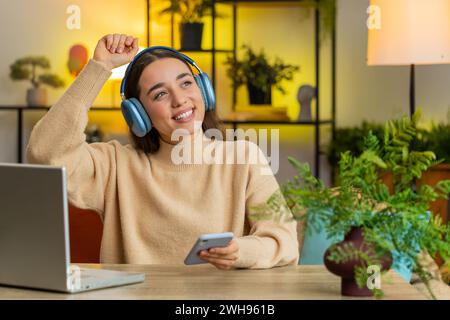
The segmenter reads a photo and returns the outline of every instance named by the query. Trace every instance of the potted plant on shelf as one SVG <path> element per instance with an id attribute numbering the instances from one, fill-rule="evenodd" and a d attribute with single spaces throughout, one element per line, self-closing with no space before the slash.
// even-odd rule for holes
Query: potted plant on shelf
<path id="1" fill-rule="evenodd" d="M 450 228 L 443 223 L 439 216 L 433 217 L 429 214 L 429 203 L 439 197 L 447 198 L 450 191 L 450 180 L 442 180 L 434 186 L 422 185 L 415 192 L 412 187 L 415 180 L 420 178 L 421 174 L 436 163 L 434 152 L 427 151 L 410 151 L 411 142 L 417 137 L 416 123 L 420 114 L 416 114 L 411 121 L 408 117 L 386 123 L 382 141 L 370 131 L 364 141 L 363 152 L 358 156 L 351 155 L 349 151 L 343 153 L 339 161 L 339 173 L 340 185 L 336 187 L 326 187 L 322 181 L 313 176 L 308 165 L 300 163 L 293 158 L 289 158 L 290 163 L 296 168 L 299 174 L 282 186 L 280 193 L 274 193 L 265 206 L 276 207 L 284 198 L 295 219 L 305 223 L 308 232 L 324 230 L 333 243 L 324 255 L 324 263 L 330 271 L 342 276 L 341 287 L 342 294 L 364 296 L 374 294 L 380 298 L 383 293 L 379 287 L 367 287 L 369 276 L 366 268 L 377 265 L 383 274 L 391 265 L 396 270 L 408 269 L 415 272 L 426 285 L 431 295 L 434 296 L 428 284 L 431 276 L 422 262 L 421 255 L 427 254 L 434 258 L 438 253 L 449 264 L 450 250 Z M 390 193 L 381 176 L 382 171 L 390 171 L 393 176 L 394 193 Z M 252 215 L 259 220 L 265 218 L 264 206 L 252 207 Z"/>
<path id="2" fill-rule="evenodd" d="M 41 87 L 42 83 L 54 88 L 64 87 L 64 82 L 61 78 L 54 74 L 46 73 L 37 75 L 37 68 L 50 69 L 50 62 L 46 57 L 38 56 L 29 56 L 31 57 L 26 57 L 16 60 L 10 67 L 10 77 L 13 81 L 20 80 L 29 80 L 33 86 L 27 90 L 27 106 L 42 106 L 47 104 L 47 93 L 46 89 Z"/>
<path id="3" fill-rule="evenodd" d="M 272 86 L 274 86 L 283 94 L 287 94 L 281 85 L 282 80 L 292 80 L 295 72 L 299 70 L 299 66 L 286 64 L 277 56 L 273 64 L 270 63 L 263 49 L 257 55 L 250 46 L 245 44 L 241 46 L 245 51 L 243 59 L 239 60 L 232 56 L 227 56 L 226 60 L 224 64 L 228 65 L 227 76 L 233 80 L 233 84 L 236 89 L 245 83 L 249 93 L 249 100 L 251 105 L 271 105 L 271 94 Z"/>
<path id="4" fill-rule="evenodd" d="M 208 0 L 170 0 L 170 6 L 160 11 L 160 14 L 178 14 L 181 18 L 180 26 L 181 44 L 181 50 L 201 50 L 201 44 L 204 25 L 202 21 L 203 17 L 211 15 L 213 8 L 212 1 Z M 217 19 L 224 16 L 216 13 Z"/>

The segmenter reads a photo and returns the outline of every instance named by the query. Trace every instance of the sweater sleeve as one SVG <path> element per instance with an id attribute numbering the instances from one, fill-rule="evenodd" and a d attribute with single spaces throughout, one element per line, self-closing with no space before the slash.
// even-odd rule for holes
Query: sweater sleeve
<path id="1" fill-rule="evenodd" d="M 90 144 L 86 143 L 86 137 L 84 132 L 88 122 L 88 110 L 112 72 L 99 63 L 91 59 L 67 90 L 51 108 L 44 117 L 40 119 L 33 129 L 26 150 L 28 163 L 52 165 L 66 167 L 68 179 L 68 193 L 70 202 L 81 208 L 92 209 L 102 214 L 104 210 L 104 203 L 105 191 L 109 185 L 114 185 L 111 181 L 114 177 L 115 168 L 114 143 L 96 143 Z"/>
<path id="2" fill-rule="evenodd" d="M 247 185 L 246 204 L 246 219 L 249 224 L 250 228 L 249 234 L 236 239 L 239 246 L 239 258 L 236 262 L 235 267 L 242 268 L 260 269 L 288 265 L 294 265 L 298 263 L 299 255 L 299 247 L 297 237 L 297 223 L 293 218 L 292 214 L 286 203 L 279 186 L 267 161 L 263 153 L 258 146 L 253 145 L 253 147 L 259 155 L 260 163 L 249 165 L 249 176 Z"/>

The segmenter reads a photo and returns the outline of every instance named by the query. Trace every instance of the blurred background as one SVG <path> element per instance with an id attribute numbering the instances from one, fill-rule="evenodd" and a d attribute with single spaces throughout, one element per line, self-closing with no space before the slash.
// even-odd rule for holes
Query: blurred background
<path id="1" fill-rule="evenodd" d="M 139 38 L 140 46 L 163 45 L 180 49 L 198 62 L 199 66 L 213 78 L 217 99 L 218 112 L 222 119 L 239 122 L 234 124 L 240 128 L 264 128 L 280 130 L 280 168 L 276 175 L 279 182 L 283 182 L 295 172 L 285 159 L 289 155 L 310 163 L 318 175 L 326 181 L 331 181 L 332 155 L 328 154 L 334 138 L 339 138 L 340 128 L 360 128 L 363 122 L 380 123 L 409 113 L 409 65 L 381 66 L 367 66 L 368 25 L 370 17 L 369 0 L 281 1 L 215 1 L 196 13 L 194 6 L 204 1 L 189 1 L 192 10 L 170 11 L 171 7 L 184 1 L 106 0 L 85 1 L 23 0 L 2 0 L 0 13 L 2 50 L 0 56 L 0 162 L 25 161 L 23 152 L 19 152 L 18 140 L 20 134 L 21 148 L 25 148 L 31 128 L 47 110 L 30 106 L 33 102 L 27 100 L 27 90 L 33 87 L 30 80 L 12 80 L 10 67 L 19 59 L 30 57 L 45 57 L 50 66 L 49 70 L 36 67 L 37 72 L 53 74 L 40 87 L 46 90 L 46 100 L 33 103 L 49 107 L 62 95 L 82 67 L 92 55 L 97 41 L 104 35 L 110 33 L 130 34 Z M 432 122 L 448 124 L 448 114 L 450 106 L 450 66 L 445 64 L 433 65 L 417 65 L 415 71 L 415 105 L 423 109 L 422 126 L 431 129 Z M 261 67 L 263 73 L 275 72 L 276 83 L 271 86 L 271 101 L 250 102 L 249 88 L 245 83 L 234 89 L 233 80 L 228 73 L 234 71 L 235 79 L 250 66 L 249 51 L 269 64 Z M 126 144 L 128 137 L 128 130 L 119 110 L 89 112 L 91 141 L 118 139 Z M 116 70 L 94 103 L 95 108 L 120 108 L 119 87 L 123 71 Z M 203 24 L 200 45 L 188 42 L 183 49 L 181 25 L 199 21 Z M 250 122 L 267 120 L 279 121 L 275 124 Z M 299 99 L 303 99 L 303 114 L 301 116 Z M 20 111 L 6 107 L 29 107 Z M 22 118 L 21 128 L 18 117 Z"/>

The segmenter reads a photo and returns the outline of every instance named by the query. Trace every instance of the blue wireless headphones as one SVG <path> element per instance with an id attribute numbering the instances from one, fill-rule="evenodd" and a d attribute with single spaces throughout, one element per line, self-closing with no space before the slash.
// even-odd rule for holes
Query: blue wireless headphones
<path id="1" fill-rule="evenodd" d="M 121 83 L 120 94 L 122 99 L 121 108 L 124 117 L 128 125 L 136 136 L 141 137 L 145 136 L 152 129 L 152 122 L 144 108 L 138 99 L 134 98 L 127 99 L 125 96 L 125 88 L 128 75 L 135 62 L 144 54 L 155 50 L 162 49 L 175 53 L 192 66 L 197 69 L 198 73 L 194 78 L 197 84 L 200 89 L 205 106 L 205 111 L 210 111 L 214 110 L 216 101 L 213 88 L 207 74 L 202 71 L 192 59 L 172 48 L 163 46 L 154 46 L 145 49 L 138 53 L 130 63 L 127 68 L 123 79 Z"/>

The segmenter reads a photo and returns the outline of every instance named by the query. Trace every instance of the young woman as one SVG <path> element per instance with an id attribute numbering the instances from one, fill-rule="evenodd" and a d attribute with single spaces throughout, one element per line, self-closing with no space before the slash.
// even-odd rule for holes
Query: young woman
<path id="1" fill-rule="evenodd" d="M 296 226 L 285 203 L 275 210 L 267 206 L 267 212 L 272 219 L 252 219 L 251 208 L 264 203 L 279 187 L 273 174 L 263 174 L 263 169 L 270 169 L 266 161 L 255 163 L 248 162 L 234 164 L 180 163 L 173 162 L 174 147 L 198 145 L 204 148 L 227 146 L 226 150 L 244 148 L 247 156 L 254 151 L 262 153 L 256 145 L 245 141 L 219 141 L 206 137 L 205 130 L 219 128 L 215 111 L 205 107 L 204 96 L 189 65 L 181 55 L 168 50 L 156 50 L 142 54 L 133 62 L 138 49 L 138 39 L 127 35 L 109 34 L 99 40 L 92 58 L 67 90 L 33 129 L 27 149 L 28 162 L 33 163 L 67 166 L 69 200 L 78 207 L 96 210 L 102 218 L 104 229 L 101 248 L 101 263 L 164 264 L 181 264 L 195 241 L 200 234 L 232 231 L 235 237 L 227 247 L 211 249 L 200 254 L 201 258 L 220 269 L 241 268 L 267 268 L 297 263 L 299 255 Z M 132 61 L 132 66 L 128 73 L 124 92 L 126 99 L 134 98 L 139 101 L 151 121 L 151 130 L 141 137 L 131 130 L 134 145 L 122 145 L 116 141 L 86 144 L 84 131 L 88 122 L 88 111 L 100 90 L 111 74 L 111 70 Z M 177 140 L 171 136 L 179 128 L 188 133 Z M 285 219 L 273 218 L 284 211 Z M 197 121 L 202 126 L 194 126 Z"/>

